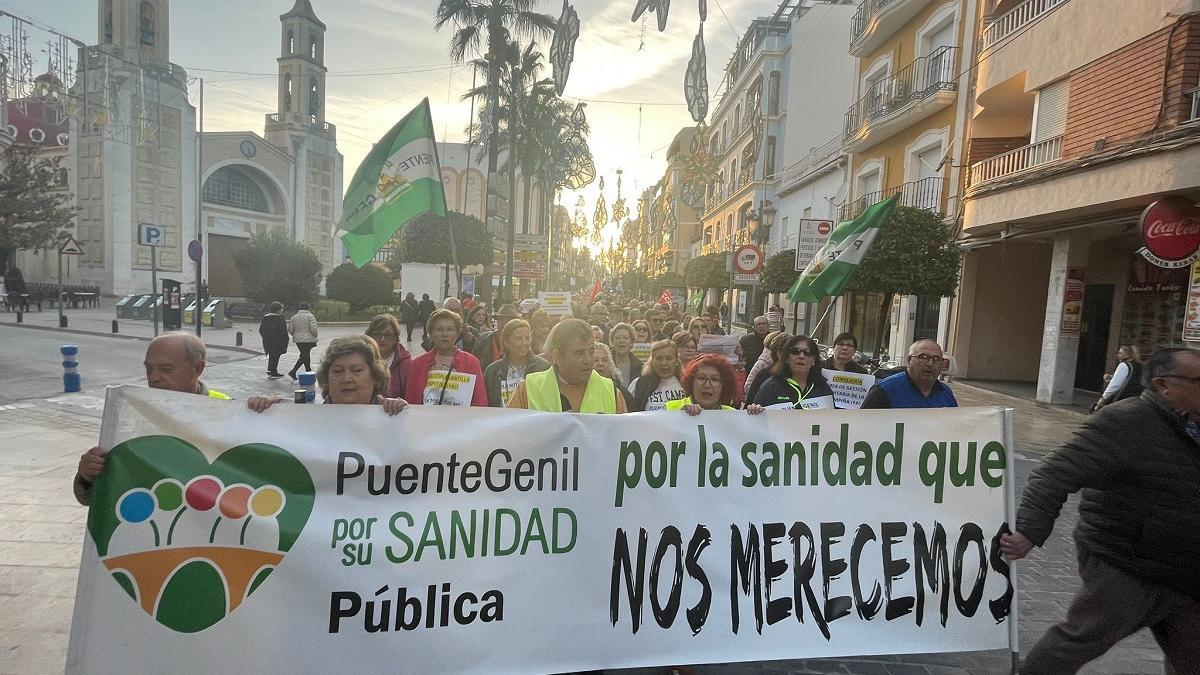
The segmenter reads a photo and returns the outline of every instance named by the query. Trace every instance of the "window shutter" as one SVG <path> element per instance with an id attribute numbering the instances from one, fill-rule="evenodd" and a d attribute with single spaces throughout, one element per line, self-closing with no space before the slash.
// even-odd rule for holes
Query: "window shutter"
<path id="1" fill-rule="evenodd" d="M 1045 87 L 1038 91 L 1036 102 L 1036 111 L 1031 142 L 1036 143 L 1065 134 L 1069 91 L 1069 79 L 1065 79 Z"/>

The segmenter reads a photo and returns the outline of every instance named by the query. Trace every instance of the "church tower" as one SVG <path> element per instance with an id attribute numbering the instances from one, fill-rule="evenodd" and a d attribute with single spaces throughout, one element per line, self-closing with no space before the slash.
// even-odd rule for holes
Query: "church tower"
<path id="1" fill-rule="evenodd" d="M 99 33 L 101 49 L 107 47 L 119 58 L 146 66 L 154 65 L 164 66 L 169 64 L 169 4 L 167 0 L 99 0 Z"/>
<path id="2" fill-rule="evenodd" d="M 326 121 L 325 91 L 327 70 L 324 59 L 326 26 L 317 16 L 309 0 L 295 0 L 293 8 L 281 16 L 281 47 L 278 65 L 277 112 L 267 115 L 265 137 L 269 142 L 294 158 L 295 181 L 290 208 L 293 239 L 307 245 L 317 253 L 326 274 L 342 261 L 340 241 L 334 239 L 333 232 L 342 211 L 342 157 L 336 146 L 336 128 Z"/>

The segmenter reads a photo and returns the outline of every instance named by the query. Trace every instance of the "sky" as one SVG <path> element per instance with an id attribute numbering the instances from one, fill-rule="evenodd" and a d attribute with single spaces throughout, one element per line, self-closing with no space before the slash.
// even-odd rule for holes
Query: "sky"
<path id="1" fill-rule="evenodd" d="M 667 147 L 679 129 L 693 125 L 683 98 L 683 75 L 699 21 L 696 0 L 674 0 L 665 32 L 659 33 L 653 13 L 636 22 L 629 21 L 636 0 L 573 0 L 582 25 L 564 98 L 584 101 L 591 126 L 590 144 L 599 175 L 606 177 L 604 195 L 610 208 L 616 197 L 616 169 L 623 169 L 623 196 L 636 213 L 636 194 L 661 179 Z M 453 31 L 450 25 L 436 32 L 432 22 L 438 0 L 311 0 L 316 14 L 326 25 L 325 62 L 329 72 L 326 88 L 326 119 L 337 127 L 339 149 L 344 156 L 347 182 L 373 143 L 424 97 L 429 97 L 438 140 L 465 141 L 471 103 L 459 98 L 471 85 L 470 69 L 452 64 L 446 50 Z M 171 4 L 170 60 L 205 81 L 205 131 L 252 130 L 262 134 L 264 115 L 275 111 L 277 63 L 281 42 L 278 16 L 292 8 L 293 0 L 177 0 Z M 722 71 L 738 38 L 755 16 L 772 13 L 777 3 L 761 0 L 709 0 L 705 33 L 712 111 L 715 107 Z M 1 8 L 92 44 L 97 41 L 97 0 L 0 0 Z M 589 222 L 599 190 L 597 182 L 583 190 Z M 557 19 L 562 4 L 544 0 L 535 8 Z M 561 201 L 573 214 L 577 195 L 567 193 Z M 610 224 L 604 239 L 615 238 L 617 226 Z M 189 92 L 194 105 L 197 101 L 197 86 Z"/>

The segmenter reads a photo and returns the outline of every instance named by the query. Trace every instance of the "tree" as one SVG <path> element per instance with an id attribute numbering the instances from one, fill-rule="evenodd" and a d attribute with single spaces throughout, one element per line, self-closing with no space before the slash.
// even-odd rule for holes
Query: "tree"
<path id="1" fill-rule="evenodd" d="M 799 275 L 795 270 L 795 249 L 789 249 L 775 254 L 766 261 L 762 270 L 760 286 L 765 293 L 776 293 L 788 291 Z"/>
<path id="2" fill-rule="evenodd" d="M 954 233 L 938 214 L 927 210 L 902 206 L 897 206 L 859 267 L 847 283 L 845 290 L 853 292 L 873 292 L 882 294 L 875 352 L 879 352 L 890 315 L 889 309 L 895 295 L 918 295 L 942 297 L 953 296 L 958 283 L 962 252 L 955 242 Z"/>
<path id="3" fill-rule="evenodd" d="M 251 301 L 263 303 L 277 301 L 294 308 L 299 302 L 316 300 L 321 276 L 321 264 L 315 252 L 306 246 L 278 233 L 272 233 L 266 236 L 253 238 L 248 246 L 234 254 L 234 261 L 242 279 L 243 292 Z"/>
<path id="4" fill-rule="evenodd" d="M 711 288 L 723 288 L 727 286 L 730 279 L 729 274 L 726 270 L 726 252 L 714 252 L 694 258 L 688 262 L 685 268 L 685 278 L 689 287 L 698 288 L 703 292 Z"/>
<path id="5" fill-rule="evenodd" d="M 17 249 L 36 250 L 49 248 L 66 237 L 76 209 L 69 205 L 73 196 L 65 190 L 65 178 L 57 159 L 38 159 L 31 148 L 21 145 L 13 145 L 0 157 L 0 250 L 4 255 L 0 262 L 8 263 Z"/>
<path id="6" fill-rule="evenodd" d="M 650 279 L 650 288 L 656 289 L 659 295 L 664 288 L 673 287 L 677 288 L 686 286 L 687 282 L 684 276 L 674 271 L 667 271 L 660 275 Z"/>
<path id="7" fill-rule="evenodd" d="M 449 296 L 449 272 L 452 261 L 449 232 L 445 218 L 427 213 L 414 219 L 400 231 L 396 259 L 402 262 L 446 265 L 444 294 Z M 461 284 L 462 267 L 470 265 L 491 265 L 493 255 L 492 240 L 481 220 L 468 215 L 451 211 L 448 215 L 453 231 L 458 266 L 456 271 Z"/>
<path id="8" fill-rule="evenodd" d="M 391 274 L 385 267 L 375 264 L 368 264 L 358 269 L 353 263 L 347 262 L 337 267 L 331 272 L 326 281 L 326 296 L 331 299 L 347 302 L 352 312 L 374 305 L 394 305 L 395 301 L 392 292 L 393 287 Z"/>
<path id="9" fill-rule="evenodd" d="M 491 192 L 497 183 L 496 177 L 498 154 L 499 117 L 494 113 L 498 107 L 500 67 L 503 52 L 511 39 L 547 37 L 552 33 L 556 22 L 553 17 L 533 11 L 537 0 L 440 0 L 435 15 L 435 31 L 451 23 L 456 29 L 449 46 L 449 56 L 454 63 L 463 63 L 470 53 L 478 53 L 481 43 L 486 40 L 487 48 L 483 58 L 487 65 L 485 108 L 493 112 L 488 121 L 488 160 L 487 183 Z M 487 217 L 494 215 L 489 207 Z"/>
<path id="10" fill-rule="evenodd" d="M 622 275 L 621 280 L 625 293 L 632 296 L 636 293 L 644 294 L 649 291 L 651 282 L 645 273 L 639 269 L 632 269 L 627 271 Z"/>

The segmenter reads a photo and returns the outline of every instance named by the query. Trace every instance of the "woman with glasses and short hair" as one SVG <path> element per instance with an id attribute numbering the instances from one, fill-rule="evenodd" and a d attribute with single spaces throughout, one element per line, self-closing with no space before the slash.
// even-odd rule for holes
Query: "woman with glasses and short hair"
<path id="1" fill-rule="evenodd" d="M 682 410 L 693 416 L 698 415 L 704 410 L 734 410 L 732 403 L 736 387 L 734 368 L 723 356 L 716 354 L 701 354 L 689 363 L 683 372 L 680 380 L 686 397 L 670 401 L 666 405 L 666 410 Z M 760 414 L 764 409 L 760 406 L 752 404 L 746 409 L 751 414 Z"/>
<path id="2" fill-rule="evenodd" d="M 815 340 L 807 336 L 787 336 L 777 347 L 780 357 L 770 368 L 771 375 L 760 387 L 753 402 L 765 408 L 820 409 L 834 409 L 833 392 L 822 374 L 819 348 Z"/>
<path id="3" fill-rule="evenodd" d="M 401 324 L 395 316 L 388 314 L 382 314 L 374 317 L 369 324 L 365 334 L 376 342 L 380 356 L 390 375 L 386 394 L 390 397 L 402 397 L 404 393 L 405 379 L 412 354 L 399 342 Z"/>
<path id="4" fill-rule="evenodd" d="M 830 357 L 824 362 L 823 367 L 828 369 L 861 374 L 867 374 L 867 370 L 855 361 L 853 357 L 858 350 L 857 340 L 852 333 L 844 332 L 835 337 Z"/>

